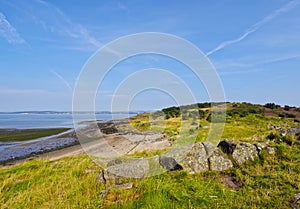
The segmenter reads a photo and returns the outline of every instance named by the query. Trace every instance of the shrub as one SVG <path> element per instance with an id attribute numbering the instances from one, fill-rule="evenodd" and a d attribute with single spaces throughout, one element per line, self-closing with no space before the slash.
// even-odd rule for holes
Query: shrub
<path id="1" fill-rule="evenodd" d="M 280 107 L 280 105 L 276 105 L 275 103 L 266 103 L 264 106 L 264 107 L 272 109 L 275 109 Z"/>
<path id="2" fill-rule="evenodd" d="M 180 108 L 178 107 L 173 106 L 173 107 L 166 108 L 162 109 L 163 113 L 165 114 L 165 118 L 167 119 L 171 118 L 178 117 L 181 115 Z"/>
<path id="3" fill-rule="evenodd" d="M 289 111 L 291 107 L 287 105 L 285 105 L 284 108 L 284 110 Z"/>
<path id="4" fill-rule="evenodd" d="M 296 115 L 292 114 L 287 114 L 285 115 L 289 118 L 296 118 Z"/>

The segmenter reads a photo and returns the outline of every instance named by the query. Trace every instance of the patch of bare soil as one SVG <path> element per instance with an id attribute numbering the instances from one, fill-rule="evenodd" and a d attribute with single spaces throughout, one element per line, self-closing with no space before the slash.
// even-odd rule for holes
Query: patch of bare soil
<path id="1" fill-rule="evenodd" d="M 222 181 L 225 186 L 230 189 L 234 190 L 238 190 L 244 186 L 244 183 L 238 181 L 235 176 L 227 174 L 226 174 L 222 177 Z"/>

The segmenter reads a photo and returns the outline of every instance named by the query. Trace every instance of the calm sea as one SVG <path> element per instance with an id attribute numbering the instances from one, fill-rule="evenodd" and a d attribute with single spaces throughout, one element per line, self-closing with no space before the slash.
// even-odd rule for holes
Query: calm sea
<path id="1" fill-rule="evenodd" d="M 73 119 L 71 113 L 0 113 L 0 128 L 16 128 L 20 129 L 41 128 L 56 128 L 60 127 L 73 128 Z M 136 115 L 136 113 L 96 113 L 96 120 L 107 120 L 123 118 L 127 118 L 131 116 Z M 85 114 L 82 114 L 83 119 Z"/>

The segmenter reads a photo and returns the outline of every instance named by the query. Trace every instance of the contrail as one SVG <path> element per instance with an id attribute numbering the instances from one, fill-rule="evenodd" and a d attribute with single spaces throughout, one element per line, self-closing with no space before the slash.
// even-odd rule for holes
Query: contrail
<path id="1" fill-rule="evenodd" d="M 54 27 L 58 29 L 56 30 L 61 32 L 59 33 L 64 33 L 64 35 L 69 37 L 73 39 L 81 40 L 85 43 L 89 44 L 97 48 L 97 49 L 103 47 L 103 51 L 104 50 L 117 56 L 117 57 L 121 57 L 121 56 L 120 52 L 106 46 L 95 37 L 91 35 L 89 30 L 81 24 L 71 21 L 69 17 L 60 9 L 53 4 L 52 3 L 41 0 L 34 0 L 37 2 L 47 8 L 51 10 L 56 17 L 57 15 L 57 21 L 53 23 L 53 21 L 51 27 Z M 50 21 L 49 25 L 51 22 L 51 20 L 47 20 L 46 21 Z"/>
<path id="2" fill-rule="evenodd" d="M 4 14 L 0 12 L 0 37 L 3 37 L 8 43 L 13 44 L 23 44 L 27 42 L 20 36 L 20 35 L 17 31 L 10 23 L 7 19 L 5 15 Z"/>
<path id="3" fill-rule="evenodd" d="M 299 0 L 293 0 L 295 1 L 291 1 L 278 9 L 274 11 L 269 15 L 265 17 L 264 18 L 248 28 L 241 36 L 235 39 L 231 40 L 225 41 L 220 44 L 215 48 L 207 53 L 206 55 L 208 56 L 224 48 L 225 47 L 241 41 L 247 37 L 249 35 L 255 32 L 261 27 L 269 22 L 273 19 L 280 15 L 296 7 L 300 2 Z"/>
<path id="4" fill-rule="evenodd" d="M 53 70 L 50 70 L 51 74 L 52 73 L 57 77 L 69 88 L 72 93 L 73 89 L 69 83 L 62 77 L 64 76 L 62 76 L 58 73 Z"/>

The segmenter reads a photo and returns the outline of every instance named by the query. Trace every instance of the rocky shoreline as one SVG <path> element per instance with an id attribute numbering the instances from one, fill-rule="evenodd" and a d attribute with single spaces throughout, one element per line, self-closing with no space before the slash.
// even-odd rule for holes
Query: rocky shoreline
<path id="1" fill-rule="evenodd" d="M 1 143 L 2 146 L 0 154 L 0 165 L 11 165 L 20 160 L 32 159 L 46 153 L 64 149 L 79 144 L 74 131 L 70 130 L 65 132 L 51 136 L 43 137 L 39 139 L 30 140 L 19 142 L 7 142 Z"/>

